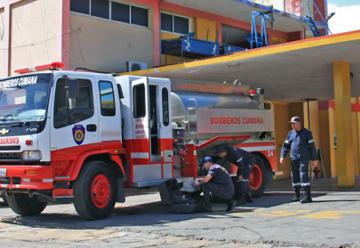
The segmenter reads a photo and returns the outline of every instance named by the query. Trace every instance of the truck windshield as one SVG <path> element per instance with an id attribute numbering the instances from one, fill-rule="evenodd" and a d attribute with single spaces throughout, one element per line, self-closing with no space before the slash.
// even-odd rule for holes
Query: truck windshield
<path id="1" fill-rule="evenodd" d="M 50 88 L 50 84 L 51 74 L 34 74 L 32 75 L 27 75 L 0 80 L 0 123 L 9 122 L 41 121 L 45 120 L 47 110 Z"/>

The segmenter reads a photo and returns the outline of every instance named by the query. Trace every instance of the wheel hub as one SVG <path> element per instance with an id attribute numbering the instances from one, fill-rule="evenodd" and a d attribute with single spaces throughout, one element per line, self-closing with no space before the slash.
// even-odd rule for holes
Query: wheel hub
<path id="1" fill-rule="evenodd" d="M 100 174 L 96 176 L 95 176 L 92 182 L 91 189 L 91 198 L 94 205 L 98 208 L 105 208 L 108 204 L 110 200 L 111 196 L 111 185 L 109 179 L 104 174 Z"/>
<path id="2" fill-rule="evenodd" d="M 258 190 L 261 186 L 263 182 L 263 173 L 259 165 L 255 163 L 252 169 L 251 173 L 249 177 L 249 181 L 250 187 L 254 190 Z"/>

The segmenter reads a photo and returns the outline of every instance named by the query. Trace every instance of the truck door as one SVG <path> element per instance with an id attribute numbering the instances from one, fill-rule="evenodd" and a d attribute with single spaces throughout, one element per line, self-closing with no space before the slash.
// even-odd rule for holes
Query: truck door
<path id="1" fill-rule="evenodd" d="M 99 140 L 101 142 L 113 141 L 122 142 L 122 129 L 120 109 L 120 99 L 117 93 L 117 88 L 115 84 L 107 78 L 98 77 L 97 82 L 98 92 L 96 97 L 97 97 L 99 104 Z"/>
<path id="2" fill-rule="evenodd" d="M 143 139 L 147 140 L 148 144 L 147 150 L 149 151 L 149 158 L 151 162 L 161 162 L 161 154 L 159 138 L 160 138 L 159 129 L 160 121 L 159 110 L 158 87 L 155 85 L 150 85 L 148 79 L 149 78 L 142 78 L 132 82 L 133 100 L 133 111 L 135 123 L 134 122 L 135 130 L 135 140 Z"/>
<path id="3" fill-rule="evenodd" d="M 171 178 L 173 175 L 173 167 L 172 163 L 173 155 L 173 147 L 172 130 L 171 119 L 170 96 L 170 81 L 167 79 L 153 78 L 149 78 L 150 96 L 150 123 L 157 123 L 150 125 L 151 135 L 151 142 L 152 146 L 151 150 L 151 154 L 153 158 L 161 161 L 162 167 L 162 178 Z"/>
<path id="4" fill-rule="evenodd" d="M 75 160 L 80 153 L 86 151 L 86 146 L 90 149 L 99 142 L 98 137 L 98 112 L 95 103 L 97 98 L 94 96 L 96 91 L 94 79 L 90 77 L 73 77 L 62 77 L 55 79 L 55 92 L 52 92 L 54 101 L 53 101 L 51 141 L 51 155 L 53 161 L 61 160 L 68 161 Z"/>
<path id="5" fill-rule="evenodd" d="M 171 130 L 169 96 L 170 84 L 145 77 L 140 79 L 132 81 L 132 108 L 134 119 L 133 127 L 134 133 L 134 141 L 137 145 L 132 149 L 137 150 L 131 154 L 133 162 L 133 181 L 136 186 L 143 186 L 156 185 L 164 179 L 172 177 L 172 135 Z"/>

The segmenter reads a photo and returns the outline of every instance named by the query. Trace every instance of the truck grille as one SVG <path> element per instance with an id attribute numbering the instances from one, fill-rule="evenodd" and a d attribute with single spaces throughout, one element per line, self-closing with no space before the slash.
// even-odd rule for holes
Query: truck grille
<path id="1" fill-rule="evenodd" d="M 0 177 L 0 184 L 17 184 L 15 185 L 21 184 L 21 178 L 17 177 L 11 177 L 13 178 L 7 177 Z"/>
<path id="2" fill-rule="evenodd" d="M 7 161 L 11 162 L 20 161 L 21 159 L 21 153 L 16 153 L 10 152 L 12 153 L 0 153 L 0 162 L 7 162 Z"/>
<path id="3" fill-rule="evenodd" d="M 0 146 L 0 151 L 11 151 L 15 150 L 13 151 L 17 150 L 20 150 L 21 147 L 19 146 Z"/>

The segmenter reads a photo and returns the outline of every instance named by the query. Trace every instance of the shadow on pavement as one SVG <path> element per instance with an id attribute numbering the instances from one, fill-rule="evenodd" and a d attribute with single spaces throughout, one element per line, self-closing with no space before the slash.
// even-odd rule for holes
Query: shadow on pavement
<path id="1" fill-rule="evenodd" d="M 253 203 L 249 203 L 243 206 L 247 207 L 260 208 L 269 208 L 273 207 L 290 203 L 291 199 L 294 197 L 293 193 L 287 192 L 277 192 L 275 193 L 266 193 L 262 196 L 258 198 L 255 198 Z M 316 193 L 312 195 L 314 198 L 319 197 L 326 195 L 325 193 Z"/>
<path id="2" fill-rule="evenodd" d="M 357 202 L 360 200 L 353 200 L 349 199 L 341 200 L 314 200 L 313 198 L 313 203 L 324 203 L 339 202 Z"/>
<path id="3" fill-rule="evenodd" d="M 226 217 L 230 213 L 249 212 L 253 211 L 253 209 L 242 209 L 240 208 L 236 209 L 232 212 L 225 212 L 225 205 L 220 204 L 216 204 L 213 212 L 209 213 L 176 214 L 170 213 L 168 209 L 159 202 L 152 203 L 128 207 L 116 208 L 111 216 L 104 220 L 88 221 L 80 219 L 77 215 L 73 214 L 44 213 L 38 216 L 26 217 L 16 216 L 18 217 L 5 218 L 1 219 L 1 222 L 12 224 L 28 226 L 38 228 L 74 229 L 102 229 L 108 227 L 125 227 L 146 226 L 163 225 L 163 224 L 183 221 L 200 218 L 204 218 L 208 219 L 215 218 L 222 216 Z"/>
<path id="4" fill-rule="evenodd" d="M 176 214 L 170 213 L 169 209 L 161 204 L 161 202 L 154 202 L 140 205 L 125 207 L 116 207 L 112 215 L 106 219 L 94 221 L 86 221 L 79 218 L 74 211 L 66 214 L 54 213 L 48 213 L 46 212 L 38 216 L 30 217 L 17 217 L 3 218 L 1 222 L 40 228 L 73 229 L 101 229 L 109 227 L 122 227 L 126 228 L 142 226 L 150 226 L 163 225 L 167 223 L 171 223 L 197 219 L 209 219 L 222 217 L 229 218 L 234 218 L 232 213 L 241 213 L 252 212 L 259 208 L 269 208 L 281 205 L 289 204 L 293 194 L 289 192 L 266 193 L 261 197 L 255 198 L 253 203 L 236 207 L 230 214 L 225 211 L 225 205 L 221 204 L 213 204 L 214 211 L 210 213 Z M 341 200 L 321 200 L 315 198 L 327 195 L 325 193 L 313 193 L 314 203 L 345 202 L 354 202 L 358 200 L 347 199 Z M 58 206 L 54 206 L 55 210 L 62 211 Z M 235 218 L 242 218 L 241 216 Z M 50 210 L 54 212 L 54 209 Z"/>

